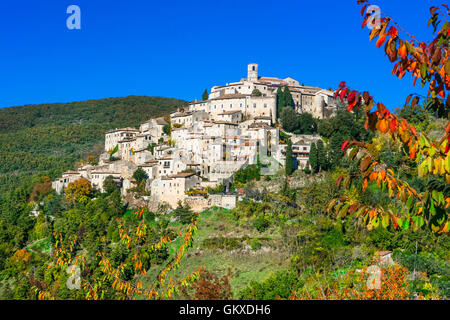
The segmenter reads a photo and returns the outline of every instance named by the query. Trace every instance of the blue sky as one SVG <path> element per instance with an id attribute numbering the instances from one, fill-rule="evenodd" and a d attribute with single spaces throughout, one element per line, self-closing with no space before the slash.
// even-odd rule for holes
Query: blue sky
<path id="1" fill-rule="evenodd" d="M 410 77 L 399 80 L 391 75 L 392 66 L 382 50 L 375 47 L 375 43 L 368 40 L 369 29 L 361 29 L 360 7 L 356 5 L 356 0 L 326 1 L 304 1 L 296 0 L 274 1 L 259 0 L 199 1 L 157 1 L 148 0 L 106 1 L 102 0 L 38 1 L 1 0 L 0 8 L 0 107 L 32 104 L 75 101 L 132 95 L 161 96 L 192 100 L 200 97 L 205 88 L 239 80 L 246 75 L 246 65 L 251 62 L 258 63 L 261 76 L 293 77 L 306 85 L 336 88 L 342 79 L 357 90 L 369 90 L 376 100 L 384 102 L 391 109 L 402 104 L 410 92 L 424 92 L 419 85 L 412 89 Z M 430 6 L 441 2 L 417 0 L 372 0 L 386 13 L 392 16 L 405 29 L 427 42 L 431 37 L 431 29 L 427 28 Z M 81 8 L 81 30 L 68 30 L 66 26 L 67 7 L 74 4 Z"/>

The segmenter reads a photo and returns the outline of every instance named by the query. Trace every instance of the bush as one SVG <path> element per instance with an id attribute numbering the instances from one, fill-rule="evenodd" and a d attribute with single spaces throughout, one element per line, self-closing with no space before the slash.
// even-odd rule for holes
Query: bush
<path id="1" fill-rule="evenodd" d="M 133 178 L 139 183 L 148 179 L 148 175 L 147 174 L 142 168 L 138 168 L 133 174 Z"/>
<path id="2" fill-rule="evenodd" d="M 441 262 L 430 253 L 410 254 L 399 250 L 395 250 L 393 254 L 394 260 L 410 270 L 416 270 L 420 271 L 425 272 L 429 275 L 433 275 L 437 274 L 450 276 L 450 265 L 443 261 Z"/>
<path id="3" fill-rule="evenodd" d="M 218 249 L 233 250 L 237 249 L 242 248 L 242 243 L 243 239 L 241 238 L 230 238 L 220 237 L 217 237 L 213 238 L 209 238 L 202 241 L 202 246 L 207 249 Z"/>
<path id="4" fill-rule="evenodd" d="M 255 251 L 259 250 L 261 247 L 261 243 L 258 238 L 253 238 L 250 243 L 251 249 Z"/>
<path id="5" fill-rule="evenodd" d="M 238 170 L 234 175 L 234 181 L 236 181 L 242 184 L 244 184 L 250 181 L 255 180 L 259 181 L 260 179 L 260 168 L 256 165 L 249 165 L 244 169 Z"/>
<path id="6" fill-rule="evenodd" d="M 254 225 L 254 227 L 261 233 L 265 231 L 270 225 L 270 223 L 266 218 L 264 214 L 262 214 L 255 220 Z"/>
<path id="7" fill-rule="evenodd" d="M 191 223 L 193 216 L 193 212 L 188 204 L 187 203 L 184 207 L 181 202 L 181 201 L 178 202 L 178 206 L 173 212 L 175 217 L 183 224 L 187 224 Z"/>
<path id="8" fill-rule="evenodd" d="M 272 274 L 262 282 L 251 281 L 249 285 L 240 292 L 239 297 L 240 300 L 275 300 L 280 298 L 283 299 L 288 299 L 294 286 L 299 286 L 300 283 L 296 276 L 294 272 L 279 271 L 278 273 Z"/>

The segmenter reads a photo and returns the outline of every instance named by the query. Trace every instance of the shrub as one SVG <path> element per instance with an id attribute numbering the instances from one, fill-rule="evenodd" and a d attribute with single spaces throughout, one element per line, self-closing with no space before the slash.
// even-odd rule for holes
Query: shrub
<path id="1" fill-rule="evenodd" d="M 279 271 L 278 273 L 272 274 L 262 282 L 251 281 L 249 285 L 240 292 L 239 297 L 240 300 L 266 300 L 287 299 L 289 298 L 293 287 L 300 285 L 299 281 L 294 273 L 289 271 Z"/>
<path id="2" fill-rule="evenodd" d="M 265 231 L 270 225 L 270 223 L 263 213 L 262 215 L 261 213 L 255 221 L 254 223 L 254 227 L 261 233 Z"/>
<path id="3" fill-rule="evenodd" d="M 261 243 L 258 238 L 253 238 L 250 243 L 251 249 L 255 251 L 259 250 L 261 247 Z"/>

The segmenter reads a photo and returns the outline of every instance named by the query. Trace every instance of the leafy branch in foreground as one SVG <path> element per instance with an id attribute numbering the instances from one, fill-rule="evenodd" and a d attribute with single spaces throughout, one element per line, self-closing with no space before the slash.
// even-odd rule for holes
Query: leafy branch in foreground
<path id="1" fill-rule="evenodd" d="M 366 130 L 377 131 L 383 134 L 389 134 L 392 139 L 401 142 L 404 151 L 417 165 L 417 175 L 426 185 L 424 192 L 418 192 L 405 181 L 381 160 L 374 145 L 370 143 L 363 143 L 356 141 L 344 141 L 341 150 L 349 152 L 349 159 L 360 159 L 360 172 L 356 174 L 347 174 L 337 179 L 337 184 L 346 187 L 358 178 L 362 179 L 362 191 L 365 192 L 369 182 L 376 182 L 382 191 L 387 191 L 389 197 L 399 201 L 392 201 L 388 208 L 370 206 L 342 197 L 331 201 L 327 210 L 336 212 L 341 219 L 348 214 L 354 214 L 367 224 L 369 230 L 381 224 L 386 228 L 392 223 L 395 229 L 399 226 L 403 229 L 413 228 L 415 230 L 427 226 L 435 233 L 448 233 L 450 195 L 447 188 L 442 188 L 442 183 L 450 183 L 450 122 L 447 122 L 443 136 L 438 140 L 433 140 L 423 132 L 419 132 L 403 118 L 391 113 L 382 102 L 376 103 L 367 91 L 361 93 L 348 87 L 345 82 L 341 82 L 335 93 L 335 99 L 340 98 L 341 102 L 347 101 L 347 111 L 352 112 L 354 108 L 364 108 L 366 117 L 365 126 Z M 450 25 L 446 21 L 429 44 L 413 39 L 409 41 L 400 39 L 397 28 L 391 24 L 395 22 L 387 16 L 380 19 L 380 25 L 371 30 L 370 41 L 378 36 L 377 47 L 380 48 L 386 40 L 385 52 L 391 62 L 396 62 L 392 72 L 400 79 L 409 71 L 415 79 L 413 85 L 419 77 L 422 81 L 422 86 L 429 82 L 427 102 L 426 107 L 440 116 L 448 117 L 450 108 L 450 96 L 447 92 L 450 88 Z M 430 9 L 435 35 L 439 23 L 438 16 L 447 17 L 450 13 L 448 6 L 444 5 L 446 9 L 446 16 L 437 6 Z M 364 17 L 363 26 L 365 26 L 370 18 L 370 13 L 363 14 L 368 3 L 364 0 L 357 0 L 358 4 L 364 4 L 361 13 Z M 410 95 L 405 102 L 414 108 L 419 101 L 419 97 Z M 430 176 L 434 182 L 430 183 Z M 372 111 L 375 105 L 377 110 Z"/>

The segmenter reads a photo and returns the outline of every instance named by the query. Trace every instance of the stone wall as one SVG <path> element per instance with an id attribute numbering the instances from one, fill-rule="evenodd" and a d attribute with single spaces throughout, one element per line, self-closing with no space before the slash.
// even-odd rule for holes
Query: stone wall
<path id="1" fill-rule="evenodd" d="M 184 202 L 189 205 L 194 212 L 199 212 L 203 211 L 207 208 L 209 207 L 209 203 L 208 199 L 201 196 L 190 196 L 185 198 Z"/>

